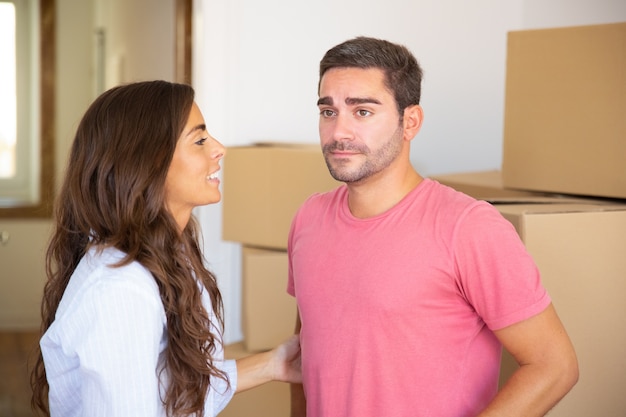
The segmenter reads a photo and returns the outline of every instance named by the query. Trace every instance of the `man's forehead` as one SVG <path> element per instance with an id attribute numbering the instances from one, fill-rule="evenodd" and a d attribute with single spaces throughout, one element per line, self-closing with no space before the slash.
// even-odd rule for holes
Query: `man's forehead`
<path id="1" fill-rule="evenodd" d="M 393 97 L 393 93 L 388 89 L 384 79 L 384 72 L 378 68 L 373 68 L 339 67 L 328 70 L 322 77 L 320 81 L 319 89 L 318 93 L 320 98 L 317 104 L 338 104 L 337 99 L 349 105 L 356 105 L 365 103 L 378 104 L 382 104 L 388 94 Z"/>

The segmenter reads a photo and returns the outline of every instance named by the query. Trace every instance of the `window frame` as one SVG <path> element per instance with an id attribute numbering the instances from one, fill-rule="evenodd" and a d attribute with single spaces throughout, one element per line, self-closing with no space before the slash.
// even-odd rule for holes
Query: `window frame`
<path id="1" fill-rule="evenodd" d="M 39 173 L 37 186 L 39 197 L 37 202 L 33 204 L 23 203 L 18 203 L 11 205 L 6 204 L 0 207 L 0 218 L 51 218 L 54 198 L 55 178 L 54 164 L 55 156 L 55 80 L 56 74 L 55 70 L 56 48 L 55 13 L 55 0 L 39 0 L 39 34 L 38 45 L 39 63 L 38 83 L 39 91 L 37 95 L 39 99 L 38 114 L 39 122 L 38 133 L 39 141 L 35 147 L 39 157 L 39 168 L 34 171 Z"/>

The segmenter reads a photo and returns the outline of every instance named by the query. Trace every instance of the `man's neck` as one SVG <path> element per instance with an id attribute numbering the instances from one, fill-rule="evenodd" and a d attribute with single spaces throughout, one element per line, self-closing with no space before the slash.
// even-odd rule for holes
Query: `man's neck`
<path id="1" fill-rule="evenodd" d="M 357 183 L 348 183 L 348 203 L 352 215 L 358 218 L 367 218 L 376 216 L 390 209 L 398 203 L 419 184 L 424 180 L 410 165 L 406 171 L 398 175 L 392 176 L 387 175 L 383 177 L 372 177 Z"/>

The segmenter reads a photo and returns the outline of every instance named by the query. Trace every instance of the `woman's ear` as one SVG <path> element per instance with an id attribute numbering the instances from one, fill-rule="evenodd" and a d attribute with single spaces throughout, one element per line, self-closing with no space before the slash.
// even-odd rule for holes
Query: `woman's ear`
<path id="1" fill-rule="evenodd" d="M 423 111 L 420 105 L 413 105 L 405 108 L 404 110 L 403 121 L 404 139 L 409 141 L 414 138 L 421 128 L 423 120 Z"/>

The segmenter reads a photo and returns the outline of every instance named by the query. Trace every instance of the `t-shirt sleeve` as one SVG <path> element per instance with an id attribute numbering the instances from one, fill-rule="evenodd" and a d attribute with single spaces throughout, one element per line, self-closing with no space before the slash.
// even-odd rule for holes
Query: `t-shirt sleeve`
<path id="1" fill-rule="evenodd" d="M 485 202 L 477 202 L 461 217 L 455 232 L 454 249 L 459 287 L 466 298 L 490 329 L 497 330 L 527 319 L 543 311 L 551 302 L 549 295 L 541 283 L 540 272 L 511 223 L 504 218 L 494 207 Z"/>
<path id="2" fill-rule="evenodd" d="M 297 213 L 292 221 L 291 226 L 288 237 L 288 277 L 286 290 L 291 296 L 295 296 L 294 280 L 292 262 L 292 254 L 293 242 L 294 230 L 297 219 Z"/>
<path id="3" fill-rule="evenodd" d="M 310 203 L 311 199 L 318 194 L 314 194 L 308 198 L 298 209 L 292 220 L 288 236 L 287 253 L 288 251 L 288 278 L 286 290 L 288 294 L 295 297 L 295 286 L 293 270 L 293 255 L 295 240 L 302 214 Z"/>

